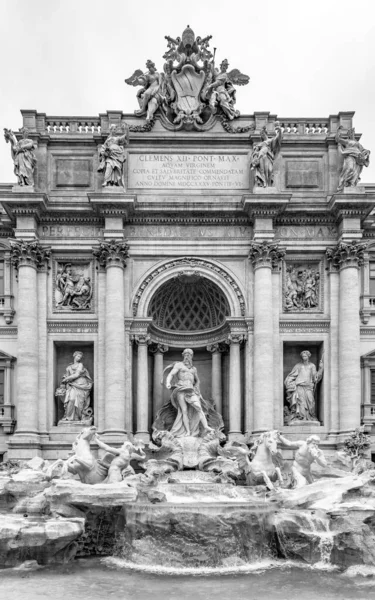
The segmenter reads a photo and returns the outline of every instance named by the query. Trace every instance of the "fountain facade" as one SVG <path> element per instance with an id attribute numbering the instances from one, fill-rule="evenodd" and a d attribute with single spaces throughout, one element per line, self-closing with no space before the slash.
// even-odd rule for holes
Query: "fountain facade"
<path id="1" fill-rule="evenodd" d="M 353 128 L 353 112 L 340 112 L 325 119 L 284 119 L 265 111 L 242 116 L 236 108 L 236 86 L 249 84 L 249 77 L 223 59 L 217 68 L 209 37 L 198 37 L 188 26 L 180 38 L 169 37 L 162 70 L 148 59 L 146 71 L 137 69 L 125 82 L 136 87 L 139 107 L 132 115 L 112 110 L 95 117 L 51 117 L 33 110 L 24 110 L 21 131 L 3 130 L 15 166 L 16 185 L 0 185 L 1 218 L 0 263 L 4 291 L 0 304 L 0 454 L 3 460 L 0 494 L 4 516 L 2 560 L 7 565 L 22 559 L 21 546 L 41 563 L 81 555 L 113 553 L 133 562 L 154 561 L 217 567 L 268 557 L 301 557 L 308 562 L 333 561 L 342 566 L 349 561 L 344 538 L 350 538 L 356 560 L 373 564 L 373 479 L 370 458 L 375 444 L 372 375 L 375 370 L 375 306 L 370 291 L 373 255 L 375 193 L 372 185 L 360 185 L 360 175 L 371 159 Z M 51 548 L 51 528 L 62 541 Z M 346 447 L 344 458 L 336 453 Z"/>

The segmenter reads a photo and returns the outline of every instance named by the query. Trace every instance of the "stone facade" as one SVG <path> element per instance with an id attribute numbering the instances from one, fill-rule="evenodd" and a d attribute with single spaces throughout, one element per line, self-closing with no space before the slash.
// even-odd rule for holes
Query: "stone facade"
<path id="1" fill-rule="evenodd" d="M 157 112 L 151 120 L 115 111 L 88 118 L 50 117 L 32 110 L 22 111 L 23 123 L 35 147 L 34 186 L 0 185 L 1 219 L 0 259 L 4 265 L 4 291 L 0 303 L 0 369 L 4 369 L 4 402 L 0 406 L 0 452 L 10 458 L 65 458 L 81 424 L 61 424 L 56 389 L 73 352 L 80 350 L 93 381 L 91 400 L 94 423 L 105 440 L 120 444 L 126 431 L 147 442 L 153 419 L 168 395 L 160 383 L 164 368 L 180 358 L 183 348 L 193 348 L 203 396 L 213 399 L 223 415 L 226 435 L 237 440 L 276 428 L 293 440 L 318 432 L 327 453 L 337 448 L 347 432 L 363 423 L 372 437 L 375 454 L 375 404 L 371 404 L 371 375 L 375 368 L 375 293 L 370 286 L 371 265 L 375 257 L 375 237 L 372 212 L 375 205 L 375 185 L 348 187 L 337 193 L 342 160 L 336 134 L 351 130 L 353 113 L 343 112 L 325 119 L 282 119 L 265 112 L 236 117 L 234 126 L 214 115 L 205 130 L 172 129 Z M 290 424 L 284 420 L 286 397 L 284 382 L 302 350 L 310 350 L 312 363 L 324 362 L 324 375 L 314 390 L 317 420 Z M 103 171 L 97 172 L 111 125 L 129 136 L 122 146 L 123 185 L 103 186 Z M 282 144 L 274 158 L 271 187 L 257 186 L 251 160 L 255 146 L 275 138 L 276 129 Z M 70 293 L 65 299 L 57 287 L 58 275 L 73 276 Z"/>

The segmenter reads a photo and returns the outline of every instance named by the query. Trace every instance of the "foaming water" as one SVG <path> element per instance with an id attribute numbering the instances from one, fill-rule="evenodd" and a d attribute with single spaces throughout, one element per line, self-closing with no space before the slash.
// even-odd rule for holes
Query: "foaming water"
<path id="1" fill-rule="evenodd" d="M 183 576 L 217 576 L 254 574 L 276 569 L 302 569 L 318 571 L 325 571 L 338 572 L 339 568 L 331 564 L 324 563 L 321 561 L 312 565 L 301 562 L 286 560 L 262 560 L 251 563 L 240 564 L 227 566 L 209 567 L 180 567 L 138 564 L 127 560 L 115 557 L 108 557 L 101 559 L 101 563 L 106 566 L 129 570 L 137 572 L 158 575 Z"/>
<path id="2" fill-rule="evenodd" d="M 105 598 L 114 598 L 124 600 L 144 600 L 150 597 L 154 600 L 216 600 L 220 598 L 234 598 L 238 600 L 314 600 L 320 598 L 327 600 L 368 600 L 374 598 L 375 580 L 370 574 L 356 575 L 353 568 L 351 576 L 344 576 L 340 573 L 313 569 L 302 563 L 275 560 L 259 561 L 250 565 L 234 566 L 215 569 L 197 569 L 155 568 L 152 573 L 148 567 L 132 565 L 123 560 L 90 558 L 91 559 L 79 559 L 64 565 L 49 566 L 28 572 L 12 569 L 0 572 L 2 597 L 17 600 L 101 600 Z"/>

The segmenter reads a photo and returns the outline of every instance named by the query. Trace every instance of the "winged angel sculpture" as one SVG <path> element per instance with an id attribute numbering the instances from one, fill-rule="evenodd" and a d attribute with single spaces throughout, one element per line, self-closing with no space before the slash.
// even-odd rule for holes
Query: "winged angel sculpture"
<path id="1" fill-rule="evenodd" d="M 162 114 L 170 124 L 174 125 L 176 129 L 202 129 L 212 115 L 221 114 L 224 119 L 231 121 L 240 115 L 239 111 L 235 109 L 236 97 L 235 85 L 246 85 L 249 81 L 249 77 L 243 74 L 237 69 L 228 70 L 229 65 L 227 58 L 223 60 L 219 69 L 215 67 L 215 48 L 213 54 L 209 48 L 209 43 L 212 36 L 196 37 L 192 29 L 188 25 L 181 37 L 174 38 L 166 36 L 168 50 L 163 57 L 165 61 L 162 72 L 157 71 L 154 63 L 149 59 L 146 64 L 146 71 L 137 70 L 124 82 L 133 86 L 142 86 L 137 95 L 140 109 L 135 111 L 135 115 L 141 117 L 145 116 L 148 122 L 153 121 L 156 110 L 160 108 Z"/>

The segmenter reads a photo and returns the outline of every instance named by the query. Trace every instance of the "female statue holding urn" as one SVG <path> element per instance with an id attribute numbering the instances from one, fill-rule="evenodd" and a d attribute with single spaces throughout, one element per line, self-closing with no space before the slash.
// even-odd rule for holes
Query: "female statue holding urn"
<path id="1" fill-rule="evenodd" d="M 89 407 L 90 401 L 90 392 L 93 386 L 93 382 L 87 370 L 82 363 L 83 353 L 77 350 L 73 355 L 73 362 L 66 368 L 66 372 L 61 381 L 61 385 L 56 391 L 56 395 L 64 398 L 64 416 L 61 421 L 78 421 L 80 422 L 90 420 L 92 412 Z"/>

